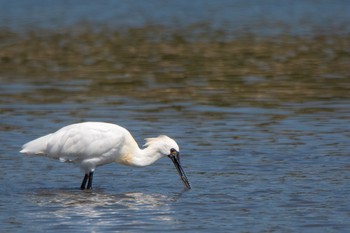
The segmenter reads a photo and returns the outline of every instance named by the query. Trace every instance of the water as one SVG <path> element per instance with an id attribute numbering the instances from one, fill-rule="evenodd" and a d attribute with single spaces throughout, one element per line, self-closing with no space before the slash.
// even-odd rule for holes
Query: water
<path id="1" fill-rule="evenodd" d="M 14 3 L 3 1 L 12 13 L 0 14 L 2 20 L 6 17 L 7 27 L 1 31 L 0 44 L 0 185 L 0 228 L 2 232 L 165 232 L 347 232 L 350 227 L 350 164 L 349 158 L 350 120 L 349 41 L 347 32 L 342 25 L 349 20 L 344 12 L 349 6 L 343 1 L 319 1 L 318 9 L 323 9 L 322 17 L 316 20 L 312 1 L 301 1 L 289 8 L 289 3 L 256 5 L 256 9 L 264 9 L 271 13 L 253 35 L 242 32 L 240 39 L 229 37 L 236 30 L 234 25 L 222 34 L 215 29 L 201 28 L 201 38 L 184 36 L 194 23 L 206 21 L 206 13 L 189 19 L 188 28 L 180 9 L 187 9 L 182 0 L 172 12 L 169 6 L 163 6 L 174 15 L 163 22 L 182 26 L 178 28 L 149 27 L 148 23 L 158 22 L 162 12 L 151 14 L 150 6 L 141 4 L 138 9 L 146 14 L 143 19 L 123 18 L 124 27 L 131 27 L 122 33 L 109 29 L 97 32 L 90 28 L 74 31 L 81 26 L 71 12 L 82 12 L 78 19 L 83 19 L 94 4 L 90 3 L 82 8 L 69 8 L 65 20 L 54 19 L 59 32 L 42 30 L 47 24 L 40 17 L 52 19 L 64 6 L 57 2 L 51 14 L 43 15 L 29 14 L 44 5 L 35 1 L 31 9 L 22 17 L 12 12 L 24 11 Z M 165 134 L 175 138 L 180 147 L 183 166 L 193 188 L 189 191 L 185 190 L 170 160 L 165 157 L 150 167 L 134 168 L 113 164 L 100 167 L 95 171 L 93 191 L 81 191 L 79 187 L 83 175 L 76 166 L 38 157 L 26 157 L 18 153 L 25 142 L 54 131 L 65 125 L 83 121 L 105 121 L 122 125 L 131 131 L 139 145 L 144 144 L 144 138 Z M 266 36 L 266 31 L 277 16 L 282 17 L 287 25 L 301 24 L 305 12 L 312 12 L 310 17 L 299 32 L 285 30 L 285 25 L 278 29 L 283 35 Z M 204 12 L 212 11 L 207 20 L 219 25 L 221 21 L 212 20 L 224 2 L 229 10 L 229 1 L 215 3 L 202 5 Z M 285 19 L 276 9 L 304 9 L 292 19 Z M 93 26 L 114 17 L 112 9 L 105 19 L 99 14 L 88 23 Z M 258 25 L 256 19 L 242 13 L 243 22 L 237 26 Z M 23 18 L 39 23 L 38 29 L 33 28 L 26 32 Z M 118 2 L 124 6 L 119 9 L 125 16 L 135 3 Z M 255 2 L 231 1 L 245 11 Z M 325 24 L 326 15 L 334 20 Z M 201 5 L 195 1 L 188 8 Z M 174 17 L 182 18 L 181 22 L 173 21 Z M 227 13 L 221 17 L 231 19 Z"/>
<path id="2" fill-rule="evenodd" d="M 190 25 L 196 25 L 194 30 L 202 31 L 200 25 L 207 24 L 214 28 L 229 32 L 230 36 L 243 33 L 257 33 L 261 35 L 272 35 L 284 33 L 291 33 L 301 35 L 312 35 L 314 31 L 329 33 L 350 33 L 349 22 L 350 3 L 343 0 L 330 1 L 326 0 L 311 1 L 313 0 L 299 1 L 285 0 L 278 2 L 271 0 L 267 0 L 262 3 L 256 0 L 219 0 L 214 2 L 209 0 L 194 0 L 190 2 L 185 0 L 169 1 L 150 0 L 146 2 L 138 0 L 128 1 L 116 0 L 107 0 L 102 3 L 98 3 L 90 0 L 86 1 L 81 0 L 60 2 L 52 0 L 45 1 L 33 0 L 28 1 L 24 0 L 15 1 L 5 0 L 0 2 L 0 25 L 25 31 L 29 28 L 47 28 L 56 29 L 62 27 L 69 27 L 80 22 L 92 23 L 101 27 L 122 28 L 141 27 L 146 24 L 159 25 L 164 25 L 168 27 L 186 27 Z"/>

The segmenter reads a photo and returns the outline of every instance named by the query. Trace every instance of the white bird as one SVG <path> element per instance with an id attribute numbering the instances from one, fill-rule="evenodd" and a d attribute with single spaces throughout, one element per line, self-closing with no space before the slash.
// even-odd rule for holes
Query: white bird
<path id="1" fill-rule="evenodd" d="M 161 158 L 167 156 L 172 160 L 186 188 L 191 189 L 190 184 L 182 167 L 180 162 L 179 147 L 175 141 L 167 136 L 163 135 L 153 138 L 147 138 L 143 149 L 140 149 L 138 145 L 128 130 L 120 126 L 114 124 L 101 122 L 87 122 L 83 123 L 79 123 L 66 126 L 51 134 L 46 135 L 24 144 L 20 152 L 29 155 L 40 155 L 59 160 L 63 162 L 71 162 L 79 164 L 81 169 L 86 173 L 81 184 L 81 189 L 92 189 L 93 174 L 96 167 L 114 162 L 121 164 L 140 167 L 149 165 Z"/>

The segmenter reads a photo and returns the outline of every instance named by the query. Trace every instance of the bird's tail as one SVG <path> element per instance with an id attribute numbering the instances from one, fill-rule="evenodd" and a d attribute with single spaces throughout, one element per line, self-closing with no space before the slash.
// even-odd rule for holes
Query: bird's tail
<path id="1" fill-rule="evenodd" d="M 43 136 L 27 143 L 22 146 L 22 150 L 19 152 L 29 155 L 45 155 L 46 153 L 47 146 L 49 139 L 51 136 L 51 134 L 48 135 L 44 136 Z"/>

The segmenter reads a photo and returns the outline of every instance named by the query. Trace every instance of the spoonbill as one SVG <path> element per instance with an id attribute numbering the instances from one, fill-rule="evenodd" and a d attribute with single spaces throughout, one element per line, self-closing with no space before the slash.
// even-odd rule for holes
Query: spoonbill
<path id="1" fill-rule="evenodd" d="M 190 184 L 182 167 L 180 161 L 179 147 L 175 141 L 167 136 L 163 135 L 153 138 L 147 138 L 143 149 L 140 149 L 137 143 L 128 130 L 120 126 L 114 124 L 101 122 L 85 122 L 66 126 L 53 133 L 43 136 L 24 144 L 20 152 L 29 155 L 34 155 L 45 156 L 65 162 L 72 162 L 80 165 L 81 169 L 85 174 L 80 187 L 82 189 L 92 189 L 93 175 L 96 167 L 114 162 L 125 165 L 140 167 L 149 165 L 161 158 L 166 156 L 170 158 L 174 164 L 184 185 L 187 189 L 191 188 Z"/>

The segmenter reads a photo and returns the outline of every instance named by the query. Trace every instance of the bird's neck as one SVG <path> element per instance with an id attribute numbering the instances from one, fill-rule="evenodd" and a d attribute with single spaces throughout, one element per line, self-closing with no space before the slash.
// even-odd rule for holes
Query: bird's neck
<path id="1" fill-rule="evenodd" d="M 126 165 L 133 166 L 146 166 L 151 164 L 158 160 L 158 159 L 162 157 L 162 155 L 160 152 L 159 148 L 156 147 L 152 145 L 147 146 L 146 148 L 140 149 L 137 143 L 131 135 L 132 134 L 128 134 L 125 140 L 126 142 L 123 149 L 122 148 L 121 155 L 117 157 L 116 162 L 119 163 Z"/>
<path id="2" fill-rule="evenodd" d="M 133 160 L 133 165 L 136 166 L 146 166 L 152 164 L 156 161 L 162 157 L 162 155 L 159 151 L 159 150 L 153 147 L 147 147 L 143 149 L 139 149 L 139 150 L 135 152 Z"/>

